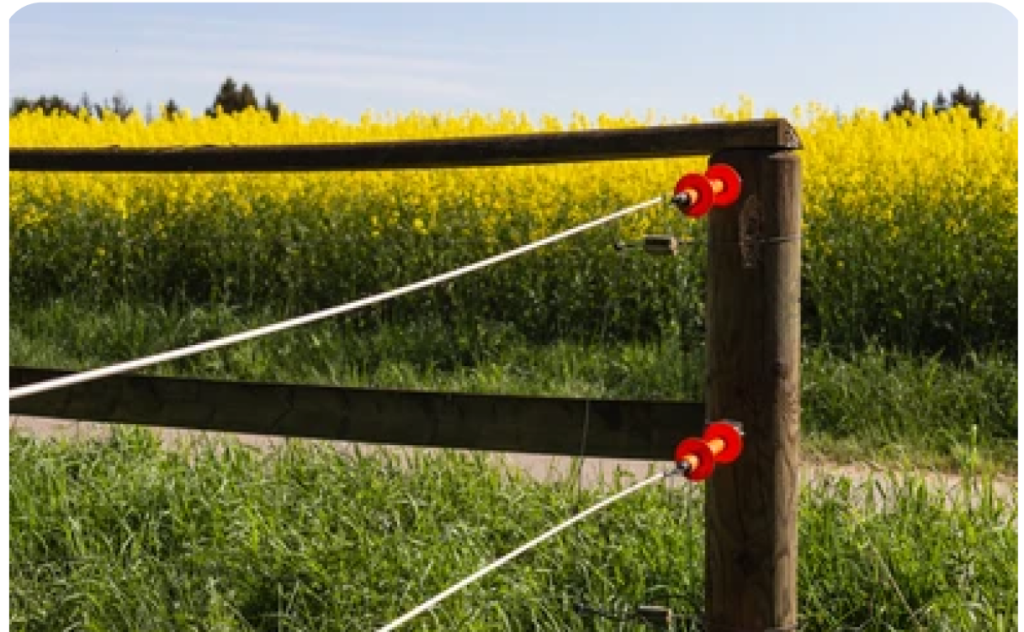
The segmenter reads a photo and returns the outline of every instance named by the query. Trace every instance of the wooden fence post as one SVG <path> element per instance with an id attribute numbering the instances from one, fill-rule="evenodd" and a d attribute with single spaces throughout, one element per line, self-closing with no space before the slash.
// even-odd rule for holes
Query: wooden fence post
<path id="1" fill-rule="evenodd" d="M 733 149 L 714 154 L 710 164 L 727 163 L 739 171 L 743 184 L 741 198 L 732 206 L 710 211 L 707 350 L 708 358 L 707 408 L 710 420 L 730 419 L 742 422 L 746 449 L 734 464 L 716 469 L 708 484 L 706 503 L 705 628 L 706 632 L 761 632 L 797 629 L 797 593 L 796 588 L 800 386 L 800 297 L 801 163 L 795 152 L 775 149 Z"/>

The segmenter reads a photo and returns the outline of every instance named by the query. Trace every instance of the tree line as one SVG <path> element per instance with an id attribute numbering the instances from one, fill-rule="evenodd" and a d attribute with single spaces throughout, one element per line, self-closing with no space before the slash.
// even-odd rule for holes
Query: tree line
<path id="1" fill-rule="evenodd" d="M 77 116 L 83 115 L 102 119 L 104 112 L 108 112 L 124 120 L 135 114 L 135 108 L 129 104 L 123 93 L 117 92 L 112 98 L 106 99 L 101 103 L 92 101 L 87 93 L 83 95 L 78 103 L 72 103 L 58 96 L 41 96 L 35 100 L 24 97 L 16 97 L 11 101 L 10 114 L 11 118 L 24 111 L 42 110 L 47 115 L 60 112 Z M 268 92 L 261 104 L 253 87 L 246 82 L 240 86 L 229 76 L 221 86 L 214 98 L 213 104 L 205 110 L 205 116 L 216 117 L 219 106 L 223 113 L 230 114 L 243 111 L 250 107 L 260 111 L 267 111 L 275 122 L 279 119 L 281 107 Z M 171 119 L 182 110 L 172 97 L 163 106 L 160 116 Z M 156 118 L 150 104 L 144 115 L 145 121 L 150 122 Z"/>
<path id="2" fill-rule="evenodd" d="M 886 110 L 885 117 L 887 119 L 893 116 L 902 116 L 904 112 L 925 114 L 930 109 L 937 114 L 961 106 L 965 107 L 972 118 L 980 123 L 982 119 L 982 110 L 985 102 L 978 91 L 972 92 L 966 89 L 961 83 L 955 90 L 951 90 L 948 97 L 940 90 L 933 101 L 921 100 L 920 102 L 912 96 L 909 90 L 904 90 L 902 94 L 895 99 L 891 107 Z"/>
<path id="3" fill-rule="evenodd" d="M 78 104 L 71 103 L 58 96 L 42 96 L 34 100 L 24 97 L 17 97 L 12 100 L 10 111 L 12 117 L 23 111 L 40 109 L 46 114 L 62 112 L 78 116 L 83 110 L 86 115 L 101 118 L 105 110 L 124 120 L 136 112 L 122 93 L 117 94 L 101 103 L 93 103 L 85 93 Z M 916 99 L 907 88 L 883 114 L 886 119 L 902 116 L 905 112 L 925 114 L 929 109 L 938 113 L 960 106 L 966 107 L 972 118 L 981 123 L 984 100 L 978 91 L 971 92 L 962 84 L 950 91 L 948 96 L 940 90 L 933 101 Z M 225 114 L 240 112 L 250 107 L 260 111 L 267 111 L 275 122 L 280 117 L 280 105 L 267 93 L 261 106 L 254 89 L 246 82 L 240 86 L 229 76 L 217 91 L 212 105 L 204 111 L 206 116 L 215 117 L 219 106 Z M 170 120 L 181 110 L 174 99 L 170 99 L 163 106 L 161 115 Z M 144 117 L 147 123 L 155 119 L 151 106 L 148 106 Z"/>

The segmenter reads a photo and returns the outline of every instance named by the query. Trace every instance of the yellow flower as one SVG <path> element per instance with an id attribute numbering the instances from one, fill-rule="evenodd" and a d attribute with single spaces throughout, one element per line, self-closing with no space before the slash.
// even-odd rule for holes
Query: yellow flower
<path id="1" fill-rule="evenodd" d="M 254 222 L 252 229 L 260 239 L 276 239 L 277 222 L 310 227 L 340 224 L 354 237 L 376 237 L 411 220 L 411 230 L 422 235 L 443 231 L 454 238 L 479 238 L 494 245 L 519 243 L 524 235 L 535 238 L 668 191 L 682 174 L 706 169 L 707 158 L 661 159 L 501 168 L 350 172 L 183 174 L 91 174 L 15 172 L 9 175 L 12 243 L 22 238 L 19 230 L 62 225 L 76 208 L 117 222 L 135 219 L 168 235 L 194 234 L 235 221 Z M 977 125 L 964 109 L 934 115 L 885 118 L 867 109 L 840 116 L 821 104 L 812 103 L 791 109 L 802 143 L 804 230 L 809 231 L 840 212 L 893 238 L 907 232 L 898 210 L 911 208 L 920 216 L 934 215 L 937 228 L 959 235 L 991 221 L 1015 221 L 1017 210 L 1017 115 L 986 104 L 984 125 Z M 40 112 L 23 112 L 9 121 L 10 147 L 141 147 L 252 144 L 342 143 L 404 138 L 430 138 L 647 125 L 657 118 L 649 111 L 642 120 L 633 116 L 573 114 L 567 122 L 546 114 L 535 121 L 517 112 L 444 114 L 417 112 L 403 114 L 367 112 L 356 121 L 309 118 L 285 110 L 276 124 L 264 114 L 252 110 L 228 116 L 194 118 L 187 112 L 146 124 L 140 119 L 47 116 Z M 648 230 L 683 232 L 694 226 L 674 214 L 662 216 L 647 211 L 623 221 L 622 228 L 640 234 Z M 756 116 L 752 100 L 744 96 L 736 109 L 721 105 L 713 113 L 719 120 L 738 121 Z M 972 213 L 948 217 L 950 206 L 969 205 Z M 685 115 L 660 122 L 696 122 L 698 117 Z"/>

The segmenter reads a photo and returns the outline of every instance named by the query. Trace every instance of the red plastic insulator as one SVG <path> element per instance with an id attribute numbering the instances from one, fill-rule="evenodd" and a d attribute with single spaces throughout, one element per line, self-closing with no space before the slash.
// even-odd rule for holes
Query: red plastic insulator
<path id="1" fill-rule="evenodd" d="M 684 175 L 677 183 L 674 191 L 675 195 L 685 194 L 688 198 L 689 205 L 682 209 L 687 216 L 696 218 L 705 215 L 714 207 L 728 206 L 736 202 L 739 198 L 742 187 L 742 181 L 738 172 L 728 164 L 718 163 L 709 167 L 704 175 L 692 173 Z"/>
<path id="2" fill-rule="evenodd" d="M 695 438 L 685 438 L 676 447 L 675 458 L 677 465 L 681 467 L 684 463 L 690 463 L 690 467 L 684 476 L 691 481 L 701 481 L 709 477 L 714 469 L 715 459 L 711 449 L 705 441 Z M 693 464 L 694 459 L 697 463 Z"/>
<path id="3" fill-rule="evenodd" d="M 696 218 L 705 215 L 714 205 L 714 192 L 709 179 L 700 174 L 692 173 L 685 175 L 677 182 L 674 193 L 677 195 L 684 192 L 691 196 L 690 205 L 683 211 L 687 216 Z M 692 199 L 695 195 L 696 199 Z"/>
<path id="4" fill-rule="evenodd" d="M 714 197 L 714 206 L 718 207 L 731 205 L 737 201 L 740 195 L 741 189 L 741 179 L 738 172 L 734 168 L 727 164 L 723 163 L 718 163 L 709 167 L 704 176 L 709 180 L 717 180 L 721 182 L 721 189 Z"/>
<path id="5" fill-rule="evenodd" d="M 709 423 L 706 427 L 702 439 L 708 443 L 715 439 L 720 440 L 724 446 L 715 456 L 716 462 L 728 464 L 734 461 L 742 451 L 743 447 L 743 443 L 742 436 L 737 428 L 729 422 L 720 422 Z"/>

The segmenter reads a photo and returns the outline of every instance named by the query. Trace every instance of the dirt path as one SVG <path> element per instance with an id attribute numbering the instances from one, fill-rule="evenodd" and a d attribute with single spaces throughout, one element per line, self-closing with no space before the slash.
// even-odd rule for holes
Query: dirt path
<path id="1" fill-rule="evenodd" d="M 101 437 L 110 435 L 113 424 L 94 423 L 11 415 L 8 420 L 11 431 L 42 437 Z M 804 462 L 801 471 L 801 479 L 806 482 L 820 481 L 830 477 L 848 478 L 856 485 L 872 480 L 878 480 L 884 485 L 891 484 L 892 471 L 866 464 L 840 465 L 833 463 Z M 544 455 L 507 453 L 492 455 L 495 462 L 505 462 L 520 468 L 531 477 L 543 481 L 563 480 L 571 470 L 573 458 Z M 625 471 L 636 477 L 646 476 L 650 472 L 669 468 L 672 462 L 656 462 L 594 458 L 584 460 L 582 475 L 583 486 L 592 486 L 603 480 L 608 480 L 618 471 Z M 232 436 L 244 444 L 259 447 L 270 447 L 284 445 L 286 438 L 255 435 L 231 435 L 222 433 L 166 428 L 156 428 L 165 445 L 173 445 L 205 435 L 213 439 Z M 960 476 L 952 474 L 916 469 L 913 474 L 924 478 L 932 488 L 945 490 L 950 495 L 958 494 L 963 482 Z M 996 493 L 1005 500 L 1013 500 L 1017 487 L 1016 477 L 1000 476 L 995 483 Z M 380 445 L 379 450 L 398 451 L 432 450 L 429 448 L 385 447 Z M 345 442 L 330 442 L 341 450 L 347 450 L 353 445 Z"/>

